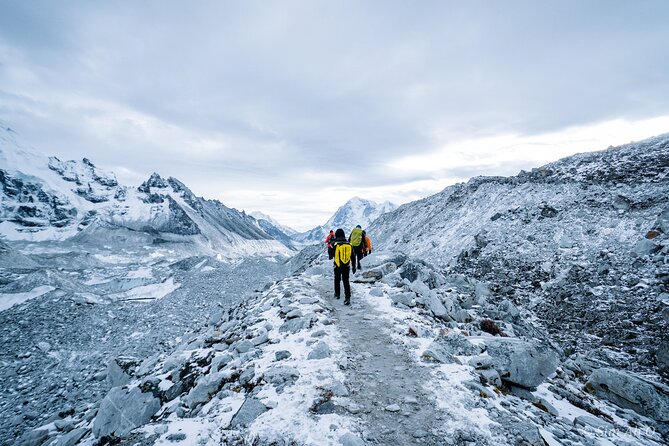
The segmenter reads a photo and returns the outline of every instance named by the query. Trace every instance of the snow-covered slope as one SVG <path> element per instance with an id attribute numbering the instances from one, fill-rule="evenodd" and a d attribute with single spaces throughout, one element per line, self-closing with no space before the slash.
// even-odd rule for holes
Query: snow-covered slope
<path id="1" fill-rule="evenodd" d="M 292 236 L 298 234 L 298 232 L 287 226 L 281 224 L 266 214 L 257 211 L 249 214 L 251 216 L 256 219 L 259 227 L 266 233 L 282 243 L 291 249 L 294 249 L 294 243 Z"/>
<path id="2" fill-rule="evenodd" d="M 0 235 L 9 240 L 63 240 L 76 236 L 81 240 L 92 242 L 100 238 L 100 228 L 113 229 L 122 228 L 145 233 L 153 237 L 154 242 L 191 242 L 210 253 L 218 253 L 224 258 L 235 258 L 258 254 L 266 255 L 287 254 L 291 251 L 262 230 L 253 218 L 228 207 L 217 201 L 197 197 L 182 183 L 174 178 L 163 179 L 156 172 L 138 188 L 120 185 L 113 173 L 107 173 L 85 158 L 81 161 L 62 161 L 55 157 L 48 158 L 18 143 L 13 132 L 6 128 L 0 130 L 0 231 Z M 95 237 L 85 237 L 88 232 L 96 233 Z"/>
<path id="3" fill-rule="evenodd" d="M 442 269 L 491 284 L 496 301 L 509 299 L 517 305 L 531 309 L 568 351 L 579 352 L 605 347 L 616 351 L 618 365 L 654 373 L 667 373 L 667 332 L 666 308 L 661 302 L 669 301 L 669 176 L 669 134 L 599 152 L 573 156 L 513 177 L 479 177 L 462 184 L 454 185 L 435 195 L 403 206 L 379 219 L 367 229 L 379 249 L 398 250 L 431 263 Z"/>
<path id="4" fill-rule="evenodd" d="M 363 229 L 367 227 L 375 220 L 382 215 L 395 209 L 397 206 L 387 201 L 380 204 L 370 200 L 354 197 L 341 206 L 326 223 L 311 230 L 294 236 L 293 238 L 299 242 L 306 243 L 322 241 L 328 233 L 330 229 L 335 230 L 338 228 L 344 229 L 347 234 L 357 225 L 361 225 Z"/>

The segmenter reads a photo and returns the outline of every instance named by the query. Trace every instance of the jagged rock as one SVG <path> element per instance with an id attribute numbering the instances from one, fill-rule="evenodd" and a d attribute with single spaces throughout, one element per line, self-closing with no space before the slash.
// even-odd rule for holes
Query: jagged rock
<path id="1" fill-rule="evenodd" d="M 348 390 L 344 384 L 340 382 L 336 382 L 331 385 L 329 389 L 332 393 L 334 396 L 341 397 L 345 397 L 349 395 L 349 391 Z"/>
<path id="2" fill-rule="evenodd" d="M 96 437 L 109 436 L 111 435 L 120 436 L 124 435 L 133 429 L 149 422 L 152 416 L 157 413 L 161 406 L 160 400 L 156 398 L 150 393 L 142 393 L 139 388 L 135 387 L 129 390 L 119 387 L 114 387 L 103 399 L 93 425 L 93 432 Z"/>
<path id="3" fill-rule="evenodd" d="M 244 386 L 250 382 L 255 378 L 255 367 L 252 365 L 246 369 L 239 377 L 239 382 L 241 386 Z"/>
<path id="4" fill-rule="evenodd" d="M 45 429 L 37 429 L 29 431 L 21 436 L 18 441 L 17 446 L 39 446 L 43 444 L 47 440 L 49 432 Z"/>
<path id="5" fill-rule="evenodd" d="M 362 278 L 365 283 L 374 283 L 382 279 L 383 275 L 381 271 L 377 270 L 371 270 L 367 271 L 362 272 Z"/>
<path id="6" fill-rule="evenodd" d="M 520 340 L 515 338 L 490 338 L 485 340 L 486 350 L 493 359 L 494 363 L 493 367 L 497 370 L 504 381 L 526 388 L 534 388 L 540 384 L 557 369 L 559 358 L 558 354 L 547 347 Z"/>
<path id="7" fill-rule="evenodd" d="M 477 371 L 478 375 L 479 375 L 484 383 L 490 384 L 496 387 L 502 387 L 502 382 L 499 373 L 494 369 L 482 369 Z"/>
<path id="8" fill-rule="evenodd" d="M 74 421 L 70 419 L 64 420 L 60 419 L 62 420 L 58 420 L 54 421 L 54 426 L 60 431 L 67 432 L 71 431 L 74 427 Z"/>
<path id="9" fill-rule="evenodd" d="M 609 430 L 613 428 L 612 424 L 598 418 L 591 416 L 585 415 L 575 417 L 574 422 L 574 426 L 582 426 L 588 428 L 592 428 L 598 430 Z"/>
<path id="10" fill-rule="evenodd" d="M 479 396 L 486 398 L 495 398 L 496 394 L 487 388 L 482 385 L 478 382 L 472 381 L 465 381 L 461 384 L 479 394 Z"/>
<path id="11" fill-rule="evenodd" d="M 232 356 L 228 353 L 221 354 L 223 355 L 215 356 L 212 360 L 210 368 L 212 372 L 216 372 L 227 365 L 233 360 Z"/>
<path id="12" fill-rule="evenodd" d="M 449 296 L 446 296 L 442 301 L 447 313 L 447 320 L 463 323 L 471 321 L 471 316 L 466 310 L 462 309 L 456 300 Z"/>
<path id="13" fill-rule="evenodd" d="M 296 333 L 301 330 L 308 329 L 312 327 L 314 321 L 311 316 L 307 316 L 288 320 L 279 328 L 279 332 L 283 333 L 285 332 L 292 333 Z"/>
<path id="14" fill-rule="evenodd" d="M 293 385 L 300 375 L 297 369 L 293 367 L 283 366 L 275 367 L 268 370 L 264 373 L 263 377 L 265 381 L 272 384 L 277 388 L 277 392 L 281 392 L 286 386 Z"/>
<path id="15" fill-rule="evenodd" d="M 459 356 L 471 356 L 481 354 L 481 347 L 473 344 L 464 336 L 457 332 L 452 332 L 435 340 L 435 342 L 443 346 L 451 354 Z"/>
<path id="16" fill-rule="evenodd" d="M 437 340 L 431 343 L 428 347 L 422 354 L 423 360 L 437 362 L 447 364 L 461 364 L 461 361 L 448 351 L 448 346 L 442 343 Z"/>
<path id="17" fill-rule="evenodd" d="M 89 431 L 89 429 L 83 428 L 79 428 L 71 431 L 65 435 L 59 438 L 53 446 L 73 446 L 77 444 Z"/>
<path id="18" fill-rule="evenodd" d="M 299 300 L 300 305 L 301 304 L 307 304 L 305 305 L 315 304 L 319 302 L 319 299 L 315 297 L 304 297 Z"/>
<path id="19" fill-rule="evenodd" d="M 616 404 L 621 407 L 631 409 L 645 416 L 661 422 L 669 422 L 669 395 L 652 383 L 630 373 L 610 368 L 601 368 L 593 372 L 587 384 L 588 388 L 598 395 Z"/>
<path id="20" fill-rule="evenodd" d="M 403 284 L 403 280 L 399 273 L 395 272 L 390 274 L 384 275 L 384 276 L 381 280 L 381 282 L 393 288 L 401 287 Z"/>
<path id="21" fill-rule="evenodd" d="M 320 341 L 312 351 L 308 355 L 307 359 L 312 360 L 323 359 L 331 356 L 331 351 L 326 342 Z"/>
<path id="22" fill-rule="evenodd" d="M 184 399 L 186 403 L 190 408 L 194 408 L 199 404 L 208 402 L 211 398 L 220 388 L 224 383 L 229 381 L 234 377 L 233 372 L 229 370 L 225 370 L 207 375 L 200 378 L 197 384 Z"/>
<path id="23" fill-rule="evenodd" d="M 251 341 L 247 340 L 243 340 L 238 343 L 235 348 L 237 352 L 242 353 L 246 353 L 254 347 L 254 345 Z"/>
<path id="24" fill-rule="evenodd" d="M 446 320 L 452 320 L 446 308 L 442 303 L 435 291 L 432 291 L 423 296 L 423 301 L 426 307 L 432 312 L 435 317 Z"/>
<path id="25" fill-rule="evenodd" d="M 263 332 L 251 340 L 251 344 L 256 347 L 265 343 L 269 342 L 269 338 L 267 333 Z"/>
<path id="26" fill-rule="evenodd" d="M 302 311 L 298 309 L 294 309 L 286 314 L 286 318 L 290 320 L 291 319 L 304 317 Z"/>
<path id="27" fill-rule="evenodd" d="M 230 426 L 233 427 L 242 427 L 247 426 L 254 420 L 268 410 L 268 408 L 255 398 L 247 398 L 242 405 L 231 421 Z"/>
<path id="28" fill-rule="evenodd" d="M 408 307 L 415 307 L 415 302 L 416 294 L 413 292 L 404 292 L 400 293 L 394 293 L 389 295 L 390 299 L 394 302 Z"/>
<path id="29" fill-rule="evenodd" d="M 119 357 L 109 361 L 107 368 L 107 380 L 111 388 L 118 387 L 128 384 L 134 375 L 136 368 L 142 363 L 139 359 L 132 357 Z"/>
<path id="30" fill-rule="evenodd" d="M 661 247 L 649 239 L 643 238 L 635 246 L 633 252 L 639 256 L 643 257 L 644 256 L 653 254 L 661 249 Z"/>

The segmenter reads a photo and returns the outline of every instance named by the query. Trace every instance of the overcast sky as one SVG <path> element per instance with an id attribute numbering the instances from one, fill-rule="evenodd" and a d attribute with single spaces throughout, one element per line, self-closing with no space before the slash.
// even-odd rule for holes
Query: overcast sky
<path id="1" fill-rule="evenodd" d="M 245 211 L 260 210 L 301 231 L 325 222 L 337 207 L 353 196 L 404 203 L 428 195 L 475 175 L 512 175 L 573 153 L 593 150 L 669 132 L 669 1 L 617 0 L 535 1 L 234 1 L 74 1 L 0 0 L 0 118 L 21 135 L 21 140 L 45 153 L 68 159 L 90 158 L 98 165 L 114 171 L 122 182 L 138 186 L 152 171 L 179 178 L 197 194 Z"/>

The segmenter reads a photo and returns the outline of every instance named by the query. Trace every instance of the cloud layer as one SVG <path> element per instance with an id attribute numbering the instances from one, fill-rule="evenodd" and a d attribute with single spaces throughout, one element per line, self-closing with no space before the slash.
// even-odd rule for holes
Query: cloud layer
<path id="1" fill-rule="evenodd" d="M 286 223 L 303 229 L 321 223 L 351 195 L 402 202 L 420 197 L 477 174 L 507 174 L 578 151 L 602 149 L 611 144 L 627 142 L 642 129 L 655 132 L 669 131 L 660 117 L 669 115 L 669 4 L 663 1 L 469 2 L 325 2 L 123 2 L 8 1 L 0 18 L 0 118 L 12 125 L 40 150 L 67 158 L 89 157 L 136 183 L 154 170 L 181 178 L 199 194 L 239 208 L 261 210 Z M 533 150 L 517 149 L 527 143 Z M 628 133 L 612 131 L 624 126 Z"/>

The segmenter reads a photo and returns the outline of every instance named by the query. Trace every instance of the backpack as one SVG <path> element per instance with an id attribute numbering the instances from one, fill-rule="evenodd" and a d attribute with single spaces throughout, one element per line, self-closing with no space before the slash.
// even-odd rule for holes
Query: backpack
<path id="1" fill-rule="evenodd" d="M 334 260 L 335 266 L 339 267 L 343 266 L 347 266 L 350 264 L 352 253 L 352 246 L 348 243 L 336 243 L 335 246 Z"/>
<path id="2" fill-rule="evenodd" d="M 362 241 L 363 234 L 361 233 L 363 232 L 361 228 L 355 228 L 351 233 L 350 237 L 350 241 L 351 245 L 356 246 L 356 247 L 361 245 Z"/>

